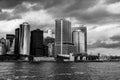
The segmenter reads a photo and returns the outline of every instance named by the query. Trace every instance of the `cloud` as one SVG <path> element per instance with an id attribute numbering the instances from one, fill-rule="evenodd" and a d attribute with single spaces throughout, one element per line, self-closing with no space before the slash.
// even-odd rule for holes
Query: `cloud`
<path id="1" fill-rule="evenodd" d="M 120 2 L 115 2 L 117 3 L 110 4 L 107 6 L 107 10 L 111 13 L 114 14 L 120 14 L 120 7 L 119 9 L 120 5 Z"/>
<path id="2" fill-rule="evenodd" d="M 88 45 L 88 48 L 120 48 L 120 42 L 115 42 L 111 41 L 107 42 L 109 41 L 101 41 L 99 40 L 97 41 L 91 45 Z"/>
<path id="3" fill-rule="evenodd" d="M 21 14 L 22 19 L 30 23 L 31 25 L 32 30 L 33 29 L 37 28 L 44 29 L 50 28 L 53 29 L 54 27 L 53 23 L 54 25 L 54 17 L 48 13 L 47 12 L 46 10 L 40 10 L 38 11 L 31 11 Z"/>
<path id="4" fill-rule="evenodd" d="M 7 9 L 13 8 L 18 5 L 24 2 L 33 3 L 38 3 L 44 5 L 44 7 L 45 9 L 50 7 L 59 5 L 63 2 L 65 1 L 63 0 L 0 0 L 0 7 L 4 9 L 8 8 Z"/>
<path id="5" fill-rule="evenodd" d="M 31 10 L 35 11 L 33 10 L 38 10 L 42 9 L 46 10 L 52 15 L 57 18 L 63 17 L 65 18 L 70 17 L 74 18 L 80 22 L 80 23 L 87 24 L 102 24 L 113 22 L 117 22 L 115 21 L 119 22 L 120 21 L 118 17 L 119 17 L 119 14 L 117 15 L 112 14 L 113 10 L 119 11 L 120 10 L 117 10 L 113 8 L 113 9 L 110 13 L 110 10 L 108 9 L 112 9 L 109 7 L 116 4 L 117 3 L 107 4 L 106 5 L 107 1 L 105 0 L 99 0 L 101 1 L 95 0 L 74 0 L 76 1 L 70 0 L 59 0 L 61 1 L 55 0 L 12 0 L 12 2 L 6 1 L 8 0 L 4 0 L 1 2 L 5 4 L 3 5 L 7 7 L 5 8 L 8 8 L 13 6 L 15 9 L 14 13 L 21 13 L 26 12 Z M 9 6 L 8 4 L 9 2 Z M 12 3 L 13 2 L 15 3 Z M 2 8 L 2 5 L 1 6 Z"/>
<path id="6" fill-rule="evenodd" d="M 120 0 L 106 0 L 106 4 L 112 4 L 113 3 L 120 2 Z"/>
<path id="7" fill-rule="evenodd" d="M 1 34 L 2 32 L 5 33 L 14 32 L 15 28 L 19 27 L 19 23 L 20 24 L 24 21 L 20 19 L 16 19 L 14 20 L 9 20 L 11 21 L 3 20 L 5 21 L 0 21 L 0 28 Z"/>
<path id="8" fill-rule="evenodd" d="M 111 40 L 116 41 L 120 41 L 120 35 L 117 35 L 110 37 Z"/>
<path id="9" fill-rule="evenodd" d="M 114 55 L 120 56 L 120 52 L 119 54 L 120 50 L 119 48 L 113 48 L 115 49 L 111 48 L 93 48 L 95 49 L 90 49 L 88 50 L 88 54 L 92 54 L 97 55 L 99 53 L 102 55 L 106 55 L 110 56 L 111 55 L 116 56 Z"/>
<path id="10" fill-rule="evenodd" d="M 96 0 L 89 0 L 91 1 L 85 0 L 74 0 L 76 1 L 70 0 L 73 1 L 72 4 L 71 4 L 63 11 L 68 12 L 79 10 L 84 10 L 89 8 L 90 7 L 94 6 L 98 1 Z M 67 4 L 67 3 L 66 2 L 66 4 Z"/>

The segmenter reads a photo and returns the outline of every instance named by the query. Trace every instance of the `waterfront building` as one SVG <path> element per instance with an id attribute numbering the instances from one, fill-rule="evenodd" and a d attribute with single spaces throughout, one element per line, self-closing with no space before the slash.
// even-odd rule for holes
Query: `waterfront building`
<path id="1" fill-rule="evenodd" d="M 48 56 L 53 57 L 54 55 L 54 43 L 48 43 L 47 47 L 48 45 Z"/>
<path id="2" fill-rule="evenodd" d="M 46 37 L 44 41 L 44 44 L 48 46 L 48 56 L 54 56 L 54 45 L 55 39 L 51 37 Z"/>
<path id="3" fill-rule="evenodd" d="M 55 42 L 56 44 L 67 43 L 72 43 L 71 32 L 71 22 L 67 20 L 63 19 L 58 19 L 60 20 L 56 20 L 55 23 Z"/>
<path id="4" fill-rule="evenodd" d="M 55 39 L 51 37 L 46 37 L 44 40 L 44 44 L 47 45 L 50 43 L 54 43 L 55 41 Z"/>
<path id="5" fill-rule="evenodd" d="M 4 44 L 0 42 L 0 55 L 4 55 L 5 54 L 5 50 L 4 52 L 5 48 Z"/>
<path id="6" fill-rule="evenodd" d="M 0 45 L 1 49 L 0 47 L 1 51 L 0 49 L 1 54 L 0 52 L 1 55 L 5 55 L 6 53 L 6 39 L 2 38 L 0 40 Z"/>
<path id="7" fill-rule="evenodd" d="M 14 53 L 15 55 L 19 55 L 20 54 L 20 41 L 19 41 L 20 39 L 19 39 L 20 37 L 19 37 L 19 34 L 20 34 L 20 28 L 15 29 L 15 41 L 14 44 L 11 46 L 14 47 Z M 13 46 L 14 45 L 14 46 Z"/>
<path id="8" fill-rule="evenodd" d="M 10 51 L 7 53 L 10 54 L 15 54 L 15 37 L 13 40 L 12 46 L 11 44 Z"/>
<path id="9" fill-rule="evenodd" d="M 31 36 L 30 49 L 30 55 L 37 56 L 43 56 L 44 54 L 44 48 L 45 48 L 43 44 L 43 31 L 39 29 L 37 29 L 32 31 L 31 32 Z"/>
<path id="10" fill-rule="evenodd" d="M 44 51 L 42 56 L 48 56 L 48 47 L 49 46 L 43 45 L 43 51 Z"/>
<path id="11" fill-rule="evenodd" d="M 6 45 L 5 43 L 6 48 L 6 52 L 9 52 L 10 50 L 10 40 L 6 39 Z"/>
<path id="12" fill-rule="evenodd" d="M 86 54 L 87 52 L 87 31 L 86 27 L 77 27 L 76 29 L 75 27 L 72 33 L 72 40 L 73 44 L 77 46 L 77 53 L 80 54 Z"/>
<path id="13" fill-rule="evenodd" d="M 12 46 L 13 40 L 15 37 L 15 35 L 13 34 L 6 34 L 6 39 L 10 41 L 10 46 Z"/>
<path id="14" fill-rule="evenodd" d="M 62 53 L 63 55 L 67 54 L 68 55 L 71 53 L 75 54 L 76 52 L 77 54 L 77 46 L 71 43 L 72 44 L 63 44 L 62 47 L 63 48 Z M 55 47 L 55 53 L 59 53 L 61 52 L 61 44 L 56 44 Z M 56 56 L 57 54 L 54 55 Z"/>
<path id="15" fill-rule="evenodd" d="M 1 43 L 6 44 L 6 39 L 2 38 L 0 40 Z"/>
<path id="16" fill-rule="evenodd" d="M 69 55 L 71 53 L 75 53 L 76 51 L 76 45 L 75 47 L 73 43 L 72 45 L 72 40 L 71 36 L 72 38 L 71 31 L 71 22 L 67 20 L 63 19 L 59 19 L 61 20 L 56 20 L 55 23 L 55 57 L 59 54 L 65 54 Z"/>
<path id="17" fill-rule="evenodd" d="M 20 49 L 20 54 L 23 55 L 29 55 L 30 53 L 30 25 L 26 22 L 24 22 L 24 23 L 20 25 L 19 33 L 19 37 Z"/>

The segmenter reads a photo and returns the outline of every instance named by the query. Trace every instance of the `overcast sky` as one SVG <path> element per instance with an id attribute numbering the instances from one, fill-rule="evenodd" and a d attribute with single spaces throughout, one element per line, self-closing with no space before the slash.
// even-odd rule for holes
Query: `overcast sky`
<path id="1" fill-rule="evenodd" d="M 64 18 L 68 19 L 72 22 L 73 26 L 75 24 L 85 24 L 88 30 L 88 52 L 93 54 L 102 53 L 100 54 L 115 55 L 120 55 L 120 0 L 0 0 L 0 37 L 4 36 L 7 33 L 14 33 L 15 28 L 19 27 L 19 23 L 20 24 L 25 21 L 30 23 L 32 29 L 38 28 L 45 29 L 54 29 L 54 20 L 58 18 Z"/>

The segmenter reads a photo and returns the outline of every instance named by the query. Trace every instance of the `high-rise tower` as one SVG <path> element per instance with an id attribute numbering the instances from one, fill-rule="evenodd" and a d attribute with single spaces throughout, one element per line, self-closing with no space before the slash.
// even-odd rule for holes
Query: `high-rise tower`
<path id="1" fill-rule="evenodd" d="M 30 55 L 35 56 L 43 56 L 44 55 L 43 42 L 43 31 L 39 29 L 37 29 L 32 31 L 31 32 L 31 36 L 30 49 Z"/>
<path id="2" fill-rule="evenodd" d="M 20 51 L 19 53 L 20 49 L 19 51 L 20 47 L 19 44 L 20 46 L 19 41 L 19 28 L 18 28 L 16 29 L 15 30 L 15 40 L 14 49 L 14 53 L 15 55 L 19 55 Z"/>
<path id="3" fill-rule="evenodd" d="M 19 36 L 20 50 L 20 54 L 23 55 L 29 55 L 30 51 L 30 25 L 26 22 L 24 22 L 24 23 L 20 25 L 20 29 L 19 33 L 20 31 Z"/>
<path id="4" fill-rule="evenodd" d="M 63 43 L 72 43 L 71 32 L 71 22 L 67 20 L 63 19 L 59 19 L 61 20 L 56 20 L 55 23 L 55 43 L 58 44 L 62 42 Z"/>
<path id="5" fill-rule="evenodd" d="M 75 48 L 73 44 L 72 45 L 72 40 L 71 35 L 72 37 L 71 32 L 71 22 L 67 20 L 63 19 L 59 19 L 61 20 L 56 20 L 55 23 L 55 56 L 58 54 L 62 54 L 60 55 L 65 54 L 73 53 Z"/>
<path id="6" fill-rule="evenodd" d="M 73 44 L 77 46 L 77 53 L 79 54 L 83 54 L 87 53 L 87 31 L 86 27 L 77 27 L 79 28 L 74 28 L 74 29 L 72 33 L 72 40 Z"/>

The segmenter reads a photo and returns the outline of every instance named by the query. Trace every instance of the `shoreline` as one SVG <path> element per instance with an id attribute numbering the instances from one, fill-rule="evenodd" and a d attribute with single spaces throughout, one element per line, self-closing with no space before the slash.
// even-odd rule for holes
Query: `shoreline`
<path id="1" fill-rule="evenodd" d="M 0 61 L 1 62 L 28 62 L 33 63 L 46 62 L 59 62 L 57 63 L 61 62 L 65 63 L 65 62 L 78 63 L 82 63 L 86 62 L 84 63 L 95 62 L 99 62 L 97 63 L 106 62 L 120 62 L 120 60 L 116 60 L 106 61 L 101 61 L 93 60 L 95 61 L 90 60 L 84 61 L 47 61 L 43 60 L 39 61 L 28 61 L 22 60 L 18 61 L 14 60 L 6 60 L 4 61 Z"/>

